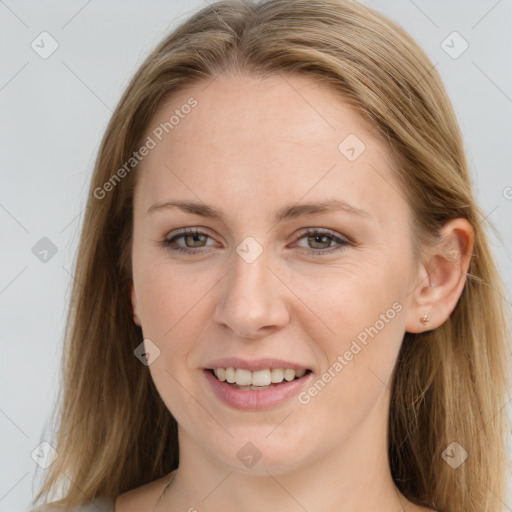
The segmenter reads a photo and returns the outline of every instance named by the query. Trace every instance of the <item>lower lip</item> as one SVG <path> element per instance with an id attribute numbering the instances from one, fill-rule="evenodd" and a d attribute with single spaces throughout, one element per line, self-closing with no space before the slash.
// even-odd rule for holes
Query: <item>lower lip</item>
<path id="1" fill-rule="evenodd" d="M 218 398 L 226 404 L 234 408 L 248 410 L 258 410 L 276 407 L 282 404 L 292 397 L 297 395 L 310 379 L 314 375 L 310 372 L 299 378 L 289 382 L 284 382 L 274 387 L 263 390 L 242 390 L 230 385 L 227 382 L 218 380 L 210 370 L 203 370 L 204 375 Z"/>

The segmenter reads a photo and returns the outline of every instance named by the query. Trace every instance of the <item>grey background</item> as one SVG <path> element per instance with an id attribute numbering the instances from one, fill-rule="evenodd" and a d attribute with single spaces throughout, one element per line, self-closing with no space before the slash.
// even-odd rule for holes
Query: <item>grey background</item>
<path id="1" fill-rule="evenodd" d="M 1 249 L 0 282 L 1 358 L 0 433 L 1 458 L 0 475 L 0 512 L 26 510 L 42 471 L 31 458 L 32 451 L 47 437 L 43 432 L 57 389 L 58 369 L 65 316 L 72 278 L 72 263 L 77 244 L 89 178 L 102 135 L 110 115 L 128 81 L 149 51 L 177 24 L 206 2 L 190 1 L 54 1 L 0 0 L 0 120 L 1 177 L 0 182 L 0 231 Z M 377 1 L 366 2 L 402 24 L 426 51 L 441 74 L 453 102 L 462 129 L 479 201 L 487 219 L 497 227 L 501 240 L 489 230 L 495 254 L 506 283 L 510 307 L 512 230 L 509 223 L 512 215 L 512 142 L 512 66 L 512 0 L 444 1 L 413 0 Z M 48 31 L 60 46 L 49 58 L 43 60 L 30 46 L 42 31 Z M 470 44 L 467 50 L 455 60 L 440 45 L 455 30 Z M 48 254 L 44 263 L 31 250 L 42 237 L 48 237 L 57 248 L 56 255 Z M 460 40 L 447 40 L 454 52 L 462 48 Z M 504 506 L 512 512 L 512 497 Z"/>

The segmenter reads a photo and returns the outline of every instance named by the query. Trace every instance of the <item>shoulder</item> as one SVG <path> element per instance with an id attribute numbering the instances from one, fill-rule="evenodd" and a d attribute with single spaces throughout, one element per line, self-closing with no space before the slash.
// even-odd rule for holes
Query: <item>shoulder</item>
<path id="1" fill-rule="evenodd" d="M 118 496 L 115 502 L 114 508 L 111 510 L 114 512 L 150 512 L 154 506 L 169 480 L 169 474 L 159 479 L 126 492 Z"/>
<path id="2" fill-rule="evenodd" d="M 30 511 L 33 512 L 98 512 L 99 509 L 103 512 L 114 512 L 114 503 L 112 500 L 101 498 L 97 498 L 87 504 L 79 506 L 74 506 L 72 507 L 56 503 L 50 503 L 42 505 Z"/>

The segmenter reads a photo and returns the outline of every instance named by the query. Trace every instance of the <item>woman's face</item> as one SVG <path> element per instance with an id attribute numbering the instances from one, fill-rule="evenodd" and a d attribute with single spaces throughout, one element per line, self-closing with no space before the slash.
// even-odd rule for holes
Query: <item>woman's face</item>
<path id="1" fill-rule="evenodd" d="M 391 172 L 389 155 L 383 145 L 347 104 L 319 82 L 303 77 L 261 79 L 221 75 L 208 85 L 205 81 L 177 94 L 162 107 L 147 132 L 147 154 L 139 165 L 134 207 L 132 299 L 136 320 L 142 327 L 150 362 L 149 369 L 162 399 L 179 424 L 181 457 L 195 456 L 241 471 L 280 473 L 350 449 L 357 460 L 371 460 L 375 446 L 384 447 L 392 372 L 409 318 L 417 313 L 410 302 L 411 293 L 418 285 L 411 241 L 409 209 Z M 241 389 L 214 376 L 210 370 L 232 367 L 243 371 L 226 370 L 228 380 L 263 385 L 270 379 L 285 381 L 265 389 Z M 292 369 L 308 371 L 288 384 Z M 171 206 L 171 202 L 195 203 L 195 208 Z M 179 236 L 184 227 L 199 233 Z"/>

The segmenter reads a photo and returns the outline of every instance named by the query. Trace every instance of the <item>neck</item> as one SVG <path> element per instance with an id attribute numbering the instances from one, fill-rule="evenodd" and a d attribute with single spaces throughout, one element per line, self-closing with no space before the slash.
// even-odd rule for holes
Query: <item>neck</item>
<path id="1" fill-rule="evenodd" d="M 418 509 L 402 496 L 394 485 L 388 463 L 387 424 L 381 425 L 370 415 L 360 424 L 351 437 L 331 447 L 328 453 L 314 453 L 300 464 L 286 470 L 260 467 L 258 472 L 254 471 L 257 465 L 248 473 L 224 464 L 208 452 L 185 432 L 180 429 L 180 465 L 174 481 L 162 502 L 167 511 L 184 510 L 207 512 L 234 510 L 238 512 L 252 512 L 259 509 L 268 512 L 280 512 L 284 510 L 306 510 L 310 512 L 359 512 L 363 510 L 406 512 Z M 382 411 L 375 411 L 377 417 L 382 418 Z"/>

